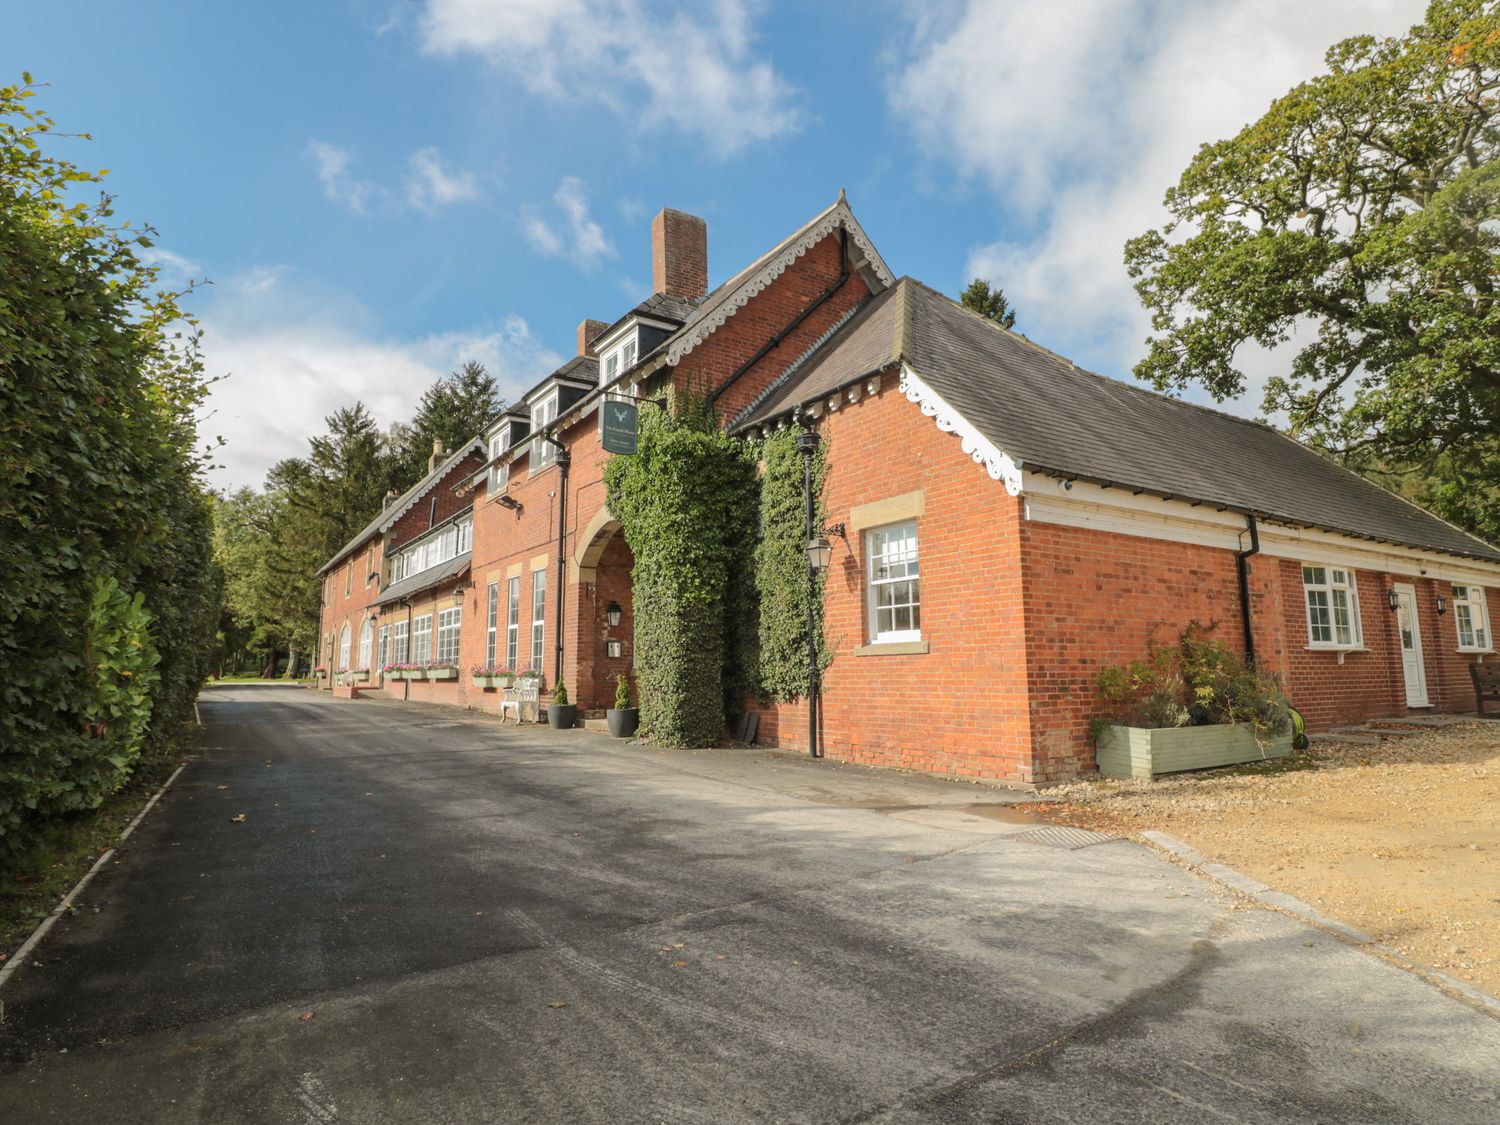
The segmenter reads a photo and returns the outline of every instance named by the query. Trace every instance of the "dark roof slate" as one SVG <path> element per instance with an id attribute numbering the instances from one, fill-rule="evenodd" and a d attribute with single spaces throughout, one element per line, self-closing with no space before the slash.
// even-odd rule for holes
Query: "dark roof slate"
<path id="1" fill-rule="evenodd" d="M 896 286 L 872 298 L 854 317 L 735 425 L 740 428 L 768 421 L 881 369 L 904 363 L 996 446 L 1028 469 L 1256 513 L 1275 521 L 1498 562 L 1500 551 L 1264 424 L 1165 396 L 1088 371 L 969 311 L 947 297 L 907 277 Z"/>

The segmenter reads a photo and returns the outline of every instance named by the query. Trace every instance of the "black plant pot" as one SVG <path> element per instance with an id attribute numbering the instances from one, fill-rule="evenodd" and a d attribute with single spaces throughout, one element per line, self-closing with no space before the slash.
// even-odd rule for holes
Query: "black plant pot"
<path id="1" fill-rule="evenodd" d="M 639 724 L 639 708 L 632 707 L 619 709 L 613 708 L 607 709 L 606 715 L 609 732 L 614 736 L 620 738 L 628 738 L 636 732 Z"/>
<path id="2" fill-rule="evenodd" d="M 550 726 L 556 729 L 571 729 L 576 725 L 577 713 L 577 705 L 573 704 L 558 705 L 554 704 L 547 707 Z"/>

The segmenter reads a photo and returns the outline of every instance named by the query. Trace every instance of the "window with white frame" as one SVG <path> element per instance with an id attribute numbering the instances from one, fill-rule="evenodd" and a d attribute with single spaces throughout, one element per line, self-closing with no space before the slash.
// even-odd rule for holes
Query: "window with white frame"
<path id="1" fill-rule="evenodd" d="M 390 625 L 380 627 L 378 635 L 377 660 L 376 668 L 382 669 L 391 661 L 390 648 Z"/>
<path id="2" fill-rule="evenodd" d="M 556 460 L 557 447 L 543 438 L 542 431 L 556 419 L 558 411 L 558 394 L 554 392 L 550 396 L 533 406 L 531 414 L 531 428 L 535 436 L 531 452 L 531 471 L 534 472 L 551 464 Z"/>
<path id="3" fill-rule="evenodd" d="M 408 662 L 409 656 L 409 623 L 403 620 L 393 624 L 391 638 L 390 663 L 399 664 Z"/>
<path id="4" fill-rule="evenodd" d="M 513 576 L 508 579 L 507 630 L 506 652 L 507 654 L 506 667 L 512 671 L 518 670 L 518 650 L 521 576 Z"/>
<path id="5" fill-rule="evenodd" d="M 461 554 L 472 550 L 472 544 L 473 524 L 471 519 L 465 519 L 458 524 L 457 533 L 457 551 Z"/>
<path id="6" fill-rule="evenodd" d="M 374 628 L 373 618 L 366 618 L 361 629 L 357 668 L 362 669 L 369 669 L 372 655 Z"/>
<path id="7" fill-rule="evenodd" d="M 532 671 L 539 672 L 543 670 L 544 616 L 547 573 L 545 569 L 533 571 L 532 633 L 531 638 L 530 667 Z"/>
<path id="8" fill-rule="evenodd" d="M 432 615 L 428 614 L 415 619 L 412 624 L 412 662 L 422 664 L 432 660 L 432 628 L 433 622 Z"/>
<path id="9" fill-rule="evenodd" d="M 1452 589 L 1454 618 L 1458 636 L 1459 651 L 1486 652 L 1493 650 L 1493 641 L 1491 633 L 1484 587 L 1471 585 L 1454 585 Z"/>
<path id="10" fill-rule="evenodd" d="M 341 631 L 339 645 L 339 654 L 337 670 L 341 672 L 348 671 L 351 646 L 351 628 L 346 624 Z"/>
<path id="11" fill-rule="evenodd" d="M 491 464 L 488 475 L 488 486 L 491 497 L 505 488 L 508 480 L 508 464 Z M 489 440 L 488 452 L 490 461 L 495 462 L 505 451 L 509 437 L 509 425 L 507 424 L 495 433 Z"/>
<path id="12" fill-rule="evenodd" d="M 1363 644 L 1355 573 L 1347 568 L 1304 564 L 1302 570 L 1310 647 L 1355 648 Z"/>
<path id="13" fill-rule="evenodd" d="M 494 668 L 497 655 L 497 637 L 499 586 L 498 582 L 490 582 L 487 587 L 487 610 L 486 649 L 485 666 Z"/>
<path id="14" fill-rule="evenodd" d="M 461 606 L 439 611 L 438 618 L 436 660 L 441 663 L 451 663 L 456 664 L 459 658 L 462 610 Z"/>
<path id="15" fill-rule="evenodd" d="M 920 640 L 920 600 L 917 526 L 914 520 L 871 530 L 866 533 L 870 640 L 874 643 Z"/>

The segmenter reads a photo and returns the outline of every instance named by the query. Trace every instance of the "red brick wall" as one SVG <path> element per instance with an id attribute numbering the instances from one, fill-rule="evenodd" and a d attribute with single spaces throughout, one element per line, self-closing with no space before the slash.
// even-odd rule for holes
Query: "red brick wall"
<path id="1" fill-rule="evenodd" d="M 397 522 L 386 536 L 373 535 L 325 578 L 318 662 L 336 674 L 340 632 L 347 622 L 351 631 L 350 665 L 358 665 L 359 634 L 365 617 L 377 612 L 373 604 L 384 584 L 385 562 L 390 550 L 417 537 L 431 527 L 468 506 L 471 498 L 456 496 L 452 490 L 454 484 L 476 471 L 482 461 L 477 454 L 471 454 L 451 470 Z M 376 623 L 370 661 L 372 665 L 378 661 L 378 629 L 383 620 Z M 331 675 L 321 683 L 326 687 L 331 683 Z M 352 566 L 352 583 L 345 582 Z"/>
<path id="2" fill-rule="evenodd" d="M 851 507 L 922 490 L 924 511 L 917 520 L 921 574 L 921 631 L 930 651 L 912 655 L 853 655 L 869 634 L 865 576 L 868 563 L 863 535 L 850 532 L 848 546 L 837 539 L 825 596 L 825 637 L 834 656 L 825 676 L 821 733 L 824 752 L 831 758 L 969 777 L 1031 781 L 1018 528 L 1020 503 L 961 451 L 958 437 L 942 433 L 896 390 L 896 376 L 885 376 L 879 397 L 867 397 L 824 418 L 818 427 L 827 444 L 826 499 L 830 522 L 847 521 Z M 807 715 L 804 703 L 774 705 L 762 714 L 758 740 L 790 748 L 807 749 Z"/>
<path id="3" fill-rule="evenodd" d="M 685 356 L 674 372 L 674 384 L 704 395 L 724 382 L 839 277 L 842 249 L 836 232 L 822 239 L 705 341 Z M 741 376 L 715 403 L 720 416 L 727 424 L 853 306 L 868 296 L 870 291 L 858 273 L 852 271 L 842 287 L 751 369 Z"/>

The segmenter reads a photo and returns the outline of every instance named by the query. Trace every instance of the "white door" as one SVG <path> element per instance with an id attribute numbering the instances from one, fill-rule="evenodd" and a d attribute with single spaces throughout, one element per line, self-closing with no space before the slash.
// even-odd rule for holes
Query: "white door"
<path id="1" fill-rule="evenodd" d="M 1407 706 L 1428 706 L 1428 700 L 1421 640 L 1416 609 L 1416 595 L 1412 585 L 1397 584 L 1393 587 L 1397 596 L 1397 619 L 1405 684 Z"/>

